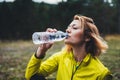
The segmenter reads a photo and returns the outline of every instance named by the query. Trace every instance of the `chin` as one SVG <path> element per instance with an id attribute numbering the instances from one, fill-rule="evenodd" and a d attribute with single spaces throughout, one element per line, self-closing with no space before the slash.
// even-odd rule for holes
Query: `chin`
<path id="1" fill-rule="evenodd" d="M 64 40 L 64 43 L 67 44 L 71 44 L 71 42 L 67 40 Z"/>

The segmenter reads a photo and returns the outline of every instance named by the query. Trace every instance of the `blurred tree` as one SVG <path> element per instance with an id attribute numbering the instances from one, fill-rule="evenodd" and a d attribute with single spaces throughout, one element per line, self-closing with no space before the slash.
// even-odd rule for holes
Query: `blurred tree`
<path id="1" fill-rule="evenodd" d="M 36 9 L 34 7 L 34 2 L 33 4 L 32 0 L 15 0 L 13 4 L 15 5 L 13 7 L 14 17 L 15 15 L 14 20 L 14 24 L 15 22 L 14 27 L 16 31 L 15 30 L 16 38 L 22 37 L 28 39 L 26 38 L 30 38 L 31 35 L 34 30 L 34 26 L 37 26 L 35 25 L 36 23 L 36 18 L 35 20 L 36 15 L 35 11 Z"/>
<path id="2" fill-rule="evenodd" d="M 44 3 L 45 2 L 43 2 L 39 4 L 38 13 L 39 14 L 38 17 L 39 23 L 38 28 L 39 26 L 38 30 L 41 31 L 45 30 L 48 25 L 49 21 L 50 21 L 49 18 L 49 14 L 50 6 L 49 5 Z"/>
<path id="3" fill-rule="evenodd" d="M 120 33 L 120 0 L 116 0 L 118 1 L 118 33 Z"/>
<path id="4" fill-rule="evenodd" d="M 119 34 L 119 16 L 120 16 L 118 4 L 118 0 L 111 0 L 110 7 L 111 5 L 112 9 L 111 13 L 113 14 L 113 19 L 112 17 L 113 22 L 112 20 L 113 25 L 111 29 L 111 34 Z"/>
<path id="5" fill-rule="evenodd" d="M 85 15 L 92 17 L 94 19 L 95 23 L 99 29 L 101 33 L 106 34 L 110 34 L 112 30 L 110 29 L 114 26 L 113 22 L 114 24 L 114 20 L 113 20 L 115 13 L 113 13 L 113 10 L 115 12 L 115 10 L 112 6 L 111 7 L 109 2 L 104 2 L 104 0 L 91 0 L 93 1 L 89 0 L 85 0 L 88 2 L 85 4 L 84 3 L 85 7 L 83 13 L 84 11 Z"/>
<path id="6" fill-rule="evenodd" d="M 13 16 L 9 6 L 7 2 L 6 4 L 5 0 L 0 7 L 0 27 L 1 25 L 0 34 L 0 38 L 4 39 L 5 38 L 9 38 L 13 35 L 10 34 L 12 31 L 11 25 L 13 24 L 12 20 L 13 22 L 13 17 L 11 16 Z"/>

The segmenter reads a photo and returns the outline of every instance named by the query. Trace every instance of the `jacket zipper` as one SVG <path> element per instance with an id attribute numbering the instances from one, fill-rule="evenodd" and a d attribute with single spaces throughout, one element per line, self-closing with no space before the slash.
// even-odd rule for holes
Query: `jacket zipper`
<path id="1" fill-rule="evenodd" d="M 82 60 L 77 67 L 76 65 L 75 72 L 74 69 L 74 65 L 72 69 L 72 73 L 71 80 L 73 80 L 73 77 L 76 72 L 80 66 L 82 62 Z M 73 71 L 74 71 L 74 72 L 73 73 Z"/>

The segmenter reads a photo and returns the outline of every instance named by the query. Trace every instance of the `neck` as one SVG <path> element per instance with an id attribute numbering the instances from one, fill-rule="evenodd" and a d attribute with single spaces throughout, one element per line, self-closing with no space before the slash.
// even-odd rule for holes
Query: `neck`
<path id="1" fill-rule="evenodd" d="M 87 54 L 85 50 L 85 44 L 81 45 L 83 46 L 74 46 L 72 47 L 73 51 L 73 54 L 76 61 L 78 62 L 82 61 Z"/>

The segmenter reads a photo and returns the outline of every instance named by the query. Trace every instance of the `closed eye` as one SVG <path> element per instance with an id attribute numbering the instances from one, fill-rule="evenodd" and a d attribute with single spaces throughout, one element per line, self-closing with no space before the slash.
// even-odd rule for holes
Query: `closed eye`
<path id="1" fill-rule="evenodd" d="M 71 24 L 73 25 L 69 25 L 68 28 L 75 29 L 75 30 L 79 28 L 75 25 L 77 24 Z"/>
<path id="2" fill-rule="evenodd" d="M 79 28 L 75 27 L 73 27 L 74 30 L 75 28 L 75 30 Z"/>
<path id="3" fill-rule="evenodd" d="M 76 30 L 77 29 L 79 28 L 77 27 L 75 23 L 74 25 L 73 23 L 72 28 Z"/>

